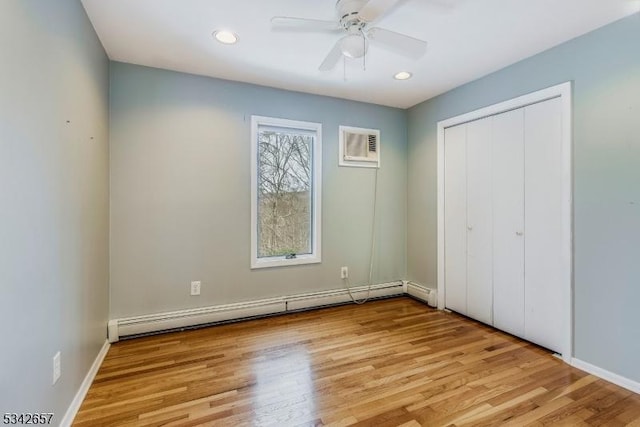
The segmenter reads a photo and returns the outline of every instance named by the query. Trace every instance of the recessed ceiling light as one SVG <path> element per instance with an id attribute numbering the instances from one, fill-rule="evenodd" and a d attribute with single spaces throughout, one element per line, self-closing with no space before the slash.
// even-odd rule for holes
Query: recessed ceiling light
<path id="1" fill-rule="evenodd" d="M 411 78 L 412 77 L 412 73 L 405 71 L 401 71 L 394 75 L 394 79 L 399 80 L 407 80 Z"/>
<path id="2" fill-rule="evenodd" d="M 223 30 L 217 30 L 213 32 L 213 36 L 221 43 L 226 44 L 233 44 L 237 43 L 238 39 L 238 36 L 234 33 L 229 31 Z"/>

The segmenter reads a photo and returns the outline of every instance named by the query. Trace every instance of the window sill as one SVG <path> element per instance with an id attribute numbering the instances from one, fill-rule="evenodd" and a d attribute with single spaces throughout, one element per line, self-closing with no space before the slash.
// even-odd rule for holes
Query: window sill
<path id="1" fill-rule="evenodd" d="M 284 257 L 264 258 L 256 259 L 252 259 L 251 265 L 251 269 L 257 269 L 275 267 L 280 267 L 300 265 L 320 263 L 321 261 L 321 257 L 317 255 L 300 255 L 295 258 L 291 259 L 287 259 Z"/>

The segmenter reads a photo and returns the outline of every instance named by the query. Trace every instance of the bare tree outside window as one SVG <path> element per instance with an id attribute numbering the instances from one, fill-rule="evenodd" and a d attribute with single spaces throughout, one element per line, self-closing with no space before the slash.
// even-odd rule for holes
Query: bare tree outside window
<path id="1" fill-rule="evenodd" d="M 258 258 L 296 254 L 312 254 L 312 187 L 313 183 L 312 158 L 314 135 L 287 129 L 260 128 L 258 134 Z"/>

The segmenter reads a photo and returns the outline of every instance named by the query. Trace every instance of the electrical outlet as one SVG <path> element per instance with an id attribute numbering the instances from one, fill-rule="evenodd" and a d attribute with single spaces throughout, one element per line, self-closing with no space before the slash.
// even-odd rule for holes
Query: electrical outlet
<path id="1" fill-rule="evenodd" d="M 61 375 L 61 354 L 59 350 L 54 356 L 53 359 L 53 373 L 52 384 L 54 384 L 57 382 Z"/>
<path id="2" fill-rule="evenodd" d="M 348 267 L 344 266 L 342 267 L 341 268 L 341 279 L 345 279 L 348 278 Z"/>
<path id="3" fill-rule="evenodd" d="M 194 296 L 200 295 L 201 291 L 201 282 L 199 281 L 192 281 L 191 284 L 191 295 Z"/>

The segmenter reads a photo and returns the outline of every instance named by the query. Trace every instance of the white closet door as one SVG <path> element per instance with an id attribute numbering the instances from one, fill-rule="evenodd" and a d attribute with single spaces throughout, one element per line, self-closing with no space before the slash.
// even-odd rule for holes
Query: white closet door
<path id="1" fill-rule="evenodd" d="M 467 269 L 466 238 L 466 124 L 445 129 L 445 204 L 445 304 L 447 308 L 463 314 L 467 312 L 467 280 L 466 273 Z"/>
<path id="2" fill-rule="evenodd" d="M 493 148 L 492 152 L 493 168 L 493 252 L 494 326 L 517 336 L 524 337 L 524 130 L 524 108 L 493 116 Z"/>
<path id="3" fill-rule="evenodd" d="M 525 281 L 525 338 L 531 341 L 555 351 L 561 352 L 563 333 L 563 308 L 568 306 L 563 299 L 563 267 L 567 261 L 563 259 L 562 186 L 562 115 L 560 98 L 525 107 L 525 262 L 526 266 Z"/>
<path id="4" fill-rule="evenodd" d="M 492 324 L 493 279 L 492 250 L 492 146 L 492 118 L 485 118 L 467 124 L 467 315 L 484 323 Z"/>

